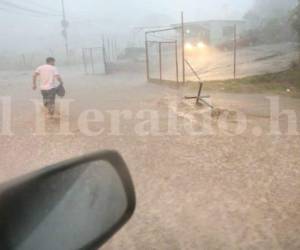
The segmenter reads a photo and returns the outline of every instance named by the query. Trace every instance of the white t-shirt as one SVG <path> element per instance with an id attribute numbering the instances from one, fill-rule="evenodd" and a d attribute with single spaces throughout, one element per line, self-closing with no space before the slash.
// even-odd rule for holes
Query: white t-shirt
<path id="1" fill-rule="evenodd" d="M 56 83 L 56 77 L 60 75 L 59 74 L 56 67 L 48 64 L 46 64 L 38 67 L 35 72 L 36 73 L 39 75 L 40 79 L 40 89 L 43 90 L 49 90 L 57 87 L 58 86 Z"/>

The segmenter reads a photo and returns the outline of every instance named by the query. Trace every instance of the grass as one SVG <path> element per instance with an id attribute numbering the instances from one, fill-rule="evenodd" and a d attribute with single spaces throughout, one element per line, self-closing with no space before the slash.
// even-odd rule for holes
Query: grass
<path id="1" fill-rule="evenodd" d="M 300 67 L 294 67 L 294 68 L 281 72 L 255 76 L 247 77 L 235 80 L 211 81 L 205 82 L 205 89 L 209 91 L 221 91 L 225 92 L 246 93 L 269 93 L 285 95 L 296 97 L 300 97 Z M 198 83 L 192 82 L 190 84 L 191 88 L 198 88 Z"/>

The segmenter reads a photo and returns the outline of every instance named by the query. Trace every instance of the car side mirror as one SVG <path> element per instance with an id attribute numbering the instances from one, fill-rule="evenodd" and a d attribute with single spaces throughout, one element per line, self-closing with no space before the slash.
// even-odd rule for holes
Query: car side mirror
<path id="1" fill-rule="evenodd" d="M 135 196 L 134 187 L 127 167 L 123 159 L 116 151 L 104 151 L 56 164 L 16 180 L 12 183 L 2 185 L 0 193 L 0 249 L 17 250 L 31 250 L 35 249 L 46 250 L 98 249 L 130 219 L 135 209 Z"/>

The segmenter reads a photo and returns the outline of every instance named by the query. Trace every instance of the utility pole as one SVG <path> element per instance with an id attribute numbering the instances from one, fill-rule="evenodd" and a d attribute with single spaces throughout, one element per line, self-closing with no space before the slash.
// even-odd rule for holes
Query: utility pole
<path id="1" fill-rule="evenodd" d="M 183 84 L 185 84 L 185 36 L 184 19 L 184 14 L 185 13 L 181 12 L 181 34 L 182 32 L 181 36 L 183 37 L 181 37 L 182 41 L 181 40 L 182 46 L 182 76 Z"/>
<path id="2" fill-rule="evenodd" d="M 63 17 L 62 21 L 62 25 L 63 29 L 62 34 L 65 40 L 65 47 L 67 58 L 69 55 L 69 50 L 68 39 L 68 35 L 67 30 L 69 26 L 69 24 L 66 18 L 66 16 L 64 0 L 61 0 L 62 10 L 62 17 Z"/>

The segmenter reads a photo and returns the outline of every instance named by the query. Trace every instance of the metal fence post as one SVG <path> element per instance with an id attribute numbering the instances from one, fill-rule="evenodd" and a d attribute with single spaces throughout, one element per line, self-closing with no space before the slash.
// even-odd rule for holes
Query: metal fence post
<path id="1" fill-rule="evenodd" d="M 90 50 L 90 54 L 92 69 L 92 73 L 95 74 L 94 61 L 93 53 L 93 49 L 91 47 Z"/>
<path id="2" fill-rule="evenodd" d="M 235 23 L 234 28 L 234 81 L 236 78 L 236 65 L 237 49 L 237 26 Z"/>
<path id="3" fill-rule="evenodd" d="M 178 58 L 178 50 L 177 52 L 178 45 L 176 40 L 175 43 L 175 55 L 176 59 L 175 57 L 176 65 L 176 82 L 179 83 L 179 73 Z"/>
<path id="4" fill-rule="evenodd" d="M 149 53 L 148 46 L 148 42 L 147 31 L 145 34 L 145 45 L 146 61 L 146 72 L 147 80 L 149 83 L 150 79 L 149 64 Z"/>
<path id="5" fill-rule="evenodd" d="M 87 63 L 85 54 L 85 50 L 83 47 L 82 52 L 82 58 L 84 65 L 85 74 L 88 74 Z"/>
<path id="6" fill-rule="evenodd" d="M 184 14 L 182 11 L 181 16 L 181 34 L 182 38 L 181 36 L 182 42 L 181 40 L 182 46 L 182 72 L 183 84 L 185 84 L 185 36 L 184 19 Z"/>
<path id="7" fill-rule="evenodd" d="M 103 61 L 105 74 L 108 74 L 108 68 L 106 54 L 105 38 L 103 35 L 102 40 L 102 51 Z"/>
<path id="8" fill-rule="evenodd" d="M 163 43 L 159 42 L 159 66 L 160 78 L 160 82 L 162 82 L 162 44 Z"/>

